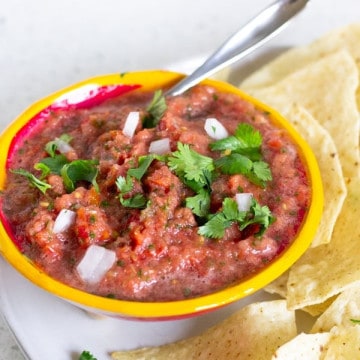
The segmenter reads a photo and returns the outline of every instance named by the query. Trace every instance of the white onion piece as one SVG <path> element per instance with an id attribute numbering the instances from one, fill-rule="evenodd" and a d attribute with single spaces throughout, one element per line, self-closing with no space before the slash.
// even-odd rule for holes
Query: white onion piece
<path id="1" fill-rule="evenodd" d="M 253 194 L 251 193 L 238 193 L 235 195 L 235 199 L 238 206 L 238 210 L 241 211 L 249 211 L 253 197 Z"/>
<path id="2" fill-rule="evenodd" d="M 116 260 L 116 255 L 114 251 L 105 248 L 101 246 L 95 245 L 90 245 L 87 249 L 83 257 L 77 266 L 77 271 L 80 277 L 86 282 L 90 284 L 95 284 L 99 282 L 110 268 L 112 267 Z"/>
<path id="3" fill-rule="evenodd" d="M 149 153 L 161 155 L 161 154 L 165 154 L 171 152 L 170 143 L 170 139 L 168 138 L 165 138 L 157 140 L 151 142 L 149 146 Z"/>
<path id="4" fill-rule="evenodd" d="M 134 135 L 136 129 L 140 120 L 140 116 L 139 112 L 130 112 L 128 115 L 123 128 L 123 132 L 127 137 L 132 138 Z"/>
<path id="5" fill-rule="evenodd" d="M 215 118 L 209 118 L 205 120 L 204 128 L 205 130 L 208 135 L 212 138 L 216 140 L 220 140 L 224 138 L 228 137 L 228 133 L 225 127 Z"/>
<path id="6" fill-rule="evenodd" d="M 68 144 L 68 143 L 60 138 L 55 138 L 54 142 L 58 149 L 60 153 L 65 154 L 73 150 L 73 147 Z"/>
<path id="7" fill-rule="evenodd" d="M 53 233 L 60 233 L 66 231 L 74 222 L 76 217 L 76 213 L 73 211 L 66 209 L 62 209 L 57 216 L 54 223 L 53 229 Z"/>

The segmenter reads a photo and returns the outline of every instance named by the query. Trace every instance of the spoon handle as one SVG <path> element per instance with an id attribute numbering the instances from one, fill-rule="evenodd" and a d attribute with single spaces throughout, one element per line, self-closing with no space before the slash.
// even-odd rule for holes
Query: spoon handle
<path id="1" fill-rule="evenodd" d="M 167 96 L 175 96 L 180 94 L 221 69 L 241 59 L 262 45 L 281 31 L 287 23 L 305 7 L 309 0 L 278 0 L 263 10 L 232 36 L 198 68 L 192 73 L 166 92 Z"/>

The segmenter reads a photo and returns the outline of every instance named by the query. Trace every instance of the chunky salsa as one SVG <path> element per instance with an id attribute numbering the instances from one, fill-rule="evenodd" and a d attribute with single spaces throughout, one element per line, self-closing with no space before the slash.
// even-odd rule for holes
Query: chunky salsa
<path id="1" fill-rule="evenodd" d="M 25 139 L 20 139 L 10 160 L 6 188 L 2 195 L 2 210 L 10 225 L 19 249 L 49 275 L 69 285 L 98 295 L 128 300 L 151 301 L 170 301 L 199 296 L 217 291 L 255 273 L 279 255 L 294 239 L 302 223 L 310 202 L 310 189 L 306 170 L 296 147 L 284 130 L 274 125 L 269 114 L 233 94 L 219 92 L 212 87 L 200 85 L 179 96 L 164 98 L 160 92 L 133 91 L 107 100 L 95 106 L 52 109 L 42 120 L 38 121 Z"/>

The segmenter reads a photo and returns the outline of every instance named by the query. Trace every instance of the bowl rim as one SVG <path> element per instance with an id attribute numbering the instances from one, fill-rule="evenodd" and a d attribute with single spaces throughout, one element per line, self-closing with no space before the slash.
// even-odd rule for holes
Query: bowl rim
<path id="1" fill-rule="evenodd" d="M 321 176 L 317 161 L 309 145 L 294 128 L 279 112 L 242 91 L 234 86 L 222 81 L 207 79 L 200 83 L 216 87 L 219 91 L 233 93 L 252 103 L 257 107 L 269 113 L 274 122 L 287 130 L 291 138 L 297 145 L 301 156 L 307 166 L 308 174 L 311 190 L 311 203 L 304 222 L 292 244 L 268 265 L 255 274 L 237 284 L 204 296 L 182 300 L 163 302 L 142 302 L 122 300 L 107 298 L 87 293 L 64 284 L 52 278 L 33 264 L 31 260 L 21 253 L 8 234 L 8 226 L 5 221 L 0 223 L 0 254 L 20 273 L 37 286 L 68 301 L 91 311 L 120 317 L 152 320 L 181 318 L 203 313 L 226 305 L 241 299 L 259 290 L 278 277 L 294 263 L 295 263 L 310 245 L 319 224 L 323 207 L 323 190 Z M 76 83 L 41 99 L 31 105 L 10 124 L 0 135 L 0 141 L 3 145 L 3 150 L 0 155 L 0 191 L 4 188 L 6 177 L 6 164 L 10 145 L 13 138 L 26 123 L 43 110 L 55 102 L 69 94 L 93 85 L 97 87 L 109 85 L 141 85 L 141 90 L 151 91 L 163 87 L 171 86 L 182 78 L 184 74 L 163 70 L 147 70 L 96 76 Z"/>

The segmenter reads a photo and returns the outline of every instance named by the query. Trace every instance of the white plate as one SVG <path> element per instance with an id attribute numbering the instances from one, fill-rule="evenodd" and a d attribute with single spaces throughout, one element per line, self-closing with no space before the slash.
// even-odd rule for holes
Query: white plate
<path id="1" fill-rule="evenodd" d="M 98 360 L 109 359 L 109 353 L 114 350 L 125 349 L 162 344 L 200 333 L 205 329 L 226 317 L 238 308 L 248 303 L 258 300 L 270 299 L 272 297 L 261 292 L 220 310 L 194 318 L 181 320 L 160 322 L 143 322 L 101 317 L 95 317 L 74 306 L 56 298 L 35 286 L 16 272 L 0 257 L 0 275 L 1 291 L 0 296 L 1 306 L 6 318 L 24 352 L 29 359 L 49 359 L 53 360 L 76 359 L 83 350 L 89 350 Z"/>
<path id="2" fill-rule="evenodd" d="M 52 2 L 41 0 L 27 2 L 13 0 L 4 2 L 0 14 L 0 69 L 4 70 L 1 75 L 0 89 L 1 129 L 5 126 L 30 103 L 62 87 L 91 76 L 109 72 L 155 68 L 159 67 L 188 72 L 201 62 L 202 56 L 214 50 L 222 41 L 259 10 L 269 4 L 272 0 L 241 1 L 237 0 L 184 0 L 180 1 L 156 0 L 134 0 L 130 1 L 106 0 L 101 5 L 95 0 L 89 0 L 85 3 L 79 0 L 67 0 Z M 136 322 L 107 318 L 95 319 L 73 306 L 46 293 L 27 281 L 0 258 L 0 307 L 5 319 L 27 358 L 34 360 L 50 359 L 55 360 L 75 360 L 82 350 L 89 350 L 100 360 L 109 358 L 109 351 L 160 344 L 197 334 L 224 318 L 248 302 L 269 299 L 268 295 L 260 292 L 244 300 L 212 313 L 191 319 L 168 322 Z M 244 75 L 287 47 L 307 43 L 329 30 L 359 20 L 360 4 L 359 0 L 311 0 L 310 5 L 287 30 L 265 47 L 236 67 L 231 76 L 232 82 L 236 84 Z M 1 338 L 0 360 L 14 360 L 11 341 L 5 344 Z M 301 320 L 302 327 L 307 328 L 309 318 Z"/>

